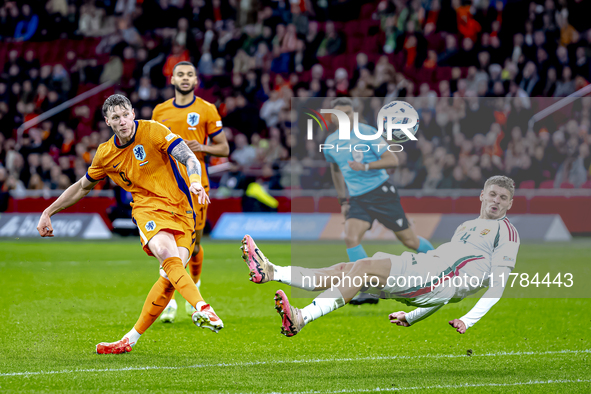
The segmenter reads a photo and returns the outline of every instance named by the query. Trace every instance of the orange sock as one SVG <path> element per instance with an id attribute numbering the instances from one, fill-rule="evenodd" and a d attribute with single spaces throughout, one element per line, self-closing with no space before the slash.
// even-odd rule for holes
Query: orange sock
<path id="1" fill-rule="evenodd" d="M 194 255 L 192 255 L 188 265 L 189 265 L 189 271 L 192 278 L 196 284 L 200 279 L 201 274 L 204 255 L 203 246 L 200 245 L 200 249 L 198 253 Z"/>
<path id="2" fill-rule="evenodd" d="M 192 279 L 190 278 L 185 269 L 180 258 L 176 257 L 172 257 L 163 261 L 162 266 L 174 288 L 181 293 L 181 294 L 191 305 L 195 306 L 200 301 L 204 300 Z"/>
<path id="3" fill-rule="evenodd" d="M 159 277 L 158 281 L 154 284 L 147 297 L 139 318 L 134 327 L 138 333 L 143 334 L 154 322 L 160 315 L 161 313 L 168 304 L 172 297 L 175 289 L 171 282 L 162 277 Z"/>

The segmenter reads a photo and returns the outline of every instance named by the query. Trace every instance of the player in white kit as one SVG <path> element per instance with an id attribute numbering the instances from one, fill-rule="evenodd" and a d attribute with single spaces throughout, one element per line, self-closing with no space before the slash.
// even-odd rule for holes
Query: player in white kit
<path id="1" fill-rule="evenodd" d="M 449 302 L 457 302 L 483 288 L 488 288 L 484 295 L 466 315 L 448 323 L 461 334 L 480 320 L 501 297 L 506 283 L 515 264 L 519 246 L 519 236 L 515 228 L 506 217 L 506 213 L 512 206 L 514 191 L 514 180 L 504 176 L 493 176 L 487 180 L 480 195 L 481 205 L 480 216 L 476 219 L 465 222 L 457 228 L 450 242 L 443 244 L 434 250 L 420 254 L 406 252 L 399 256 L 378 252 L 373 257 L 320 269 L 311 269 L 293 266 L 283 267 L 272 264 L 258 248 L 250 236 L 246 235 L 242 242 L 243 257 L 249 266 L 251 281 L 258 283 L 276 281 L 307 290 L 325 290 L 309 305 L 301 309 L 292 306 L 282 290 L 276 291 L 275 306 L 282 319 L 282 333 L 287 336 L 294 336 L 308 323 L 347 304 L 361 290 L 379 295 L 383 298 L 391 298 L 418 308 L 408 313 L 401 311 L 389 314 L 390 322 L 406 328 L 431 315 Z"/>

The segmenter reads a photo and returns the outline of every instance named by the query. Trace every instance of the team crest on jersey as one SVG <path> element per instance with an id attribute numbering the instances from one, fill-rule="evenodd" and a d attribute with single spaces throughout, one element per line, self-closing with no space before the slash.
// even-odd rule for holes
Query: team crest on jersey
<path id="1" fill-rule="evenodd" d="M 198 113 L 192 112 L 187 115 L 187 123 L 191 126 L 193 127 L 199 124 L 200 115 Z"/>
<path id="2" fill-rule="evenodd" d="M 352 154 L 354 161 L 361 163 L 362 162 L 364 157 L 363 152 L 361 152 L 353 151 Z"/>
<path id="3" fill-rule="evenodd" d="M 487 235 L 490 231 L 489 229 L 484 229 L 486 230 L 483 230 L 480 234 L 483 236 Z"/>
<path id="4" fill-rule="evenodd" d="M 156 225 L 154 221 L 149 221 L 145 226 L 146 230 L 149 231 L 153 231 L 156 227 Z"/>
<path id="5" fill-rule="evenodd" d="M 140 161 L 142 161 L 146 158 L 146 154 L 143 145 L 137 145 L 137 146 L 133 148 L 133 152 L 136 159 Z"/>

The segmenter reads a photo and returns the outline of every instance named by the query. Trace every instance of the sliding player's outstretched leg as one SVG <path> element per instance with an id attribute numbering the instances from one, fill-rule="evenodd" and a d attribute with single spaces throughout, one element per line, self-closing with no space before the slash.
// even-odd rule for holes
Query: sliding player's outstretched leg
<path id="1" fill-rule="evenodd" d="M 282 320 L 281 333 L 287 337 L 291 337 L 297 334 L 305 325 L 301 310 L 295 307 L 290 305 L 289 301 L 286 295 L 281 289 L 276 292 L 274 299 L 275 301 L 275 308 L 280 315 Z"/>
<path id="2" fill-rule="evenodd" d="M 285 293 L 281 290 L 277 291 L 274 298 L 275 304 L 275 308 L 281 317 L 281 333 L 288 337 L 294 336 L 300 332 L 306 324 L 339 308 L 345 305 L 346 303 L 338 289 L 329 290 L 324 292 L 309 305 L 301 309 L 295 307 L 291 305 Z"/>
<path id="3" fill-rule="evenodd" d="M 255 283 L 263 283 L 274 280 L 274 266 L 264 255 L 258 247 L 250 235 L 245 235 L 242 241 L 242 257 L 247 264 L 250 271 L 250 280 Z"/>
<path id="4" fill-rule="evenodd" d="M 249 269 L 250 280 L 255 283 L 265 283 L 271 281 L 275 281 L 306 290 L 325 290 L 331 287 L 330 282 L 330 276 L 340 276 L 347 273 L 352 268 L 354 263 L 340 263 L 329 267 L 317 269 L 313 269 L 296 266 L 281 266 L 271 263 L 254 241 L 251 236 L 245 235 L 241 243 L 242 257 Z"/>
<path id="5" fill-rule="evenodd" d="M 346 264 L 342 268 L 337 265 L 327 268 L 325 272 L 333 272 L 340 269 L 344 272 L 346 267 L 347 273 L 340 276 L 338 285 L 334 285 L 324 291 L 310 304 L 304 308 L 299 309 L 291 305 L 285 293 L 281 290 L 277 291 L 275 297 L 275 307 L 282 319 L 281 333 L 289 337 L 296 335 L 310 322 L 317 319 L 342 307 L 347 303 L 363 288 L 374 287 L 382 290 L 387 284 L 387 279 L 393 263 L 386 254 L 377 254 L 372 258 L 361 259 L 355 262 Z M 363 282 L 368 280 L 368 283 Z"/>

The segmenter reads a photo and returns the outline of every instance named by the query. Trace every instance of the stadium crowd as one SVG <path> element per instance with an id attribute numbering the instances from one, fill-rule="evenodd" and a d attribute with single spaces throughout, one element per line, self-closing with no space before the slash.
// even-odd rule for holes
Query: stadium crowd
<path id="1" fill-rule="evenodd" d="M 351 96 L 411 99 L 421 115 L 420 142 L 405 145 L 405 151 L 399 154 L 400 165 L 391 175 L 395 183 L 408 189 L 479 188 L 490 174 L 508 174 L 524 187 L 589 187 L 591 101 L 586 97 L 567 109 L 566 117 L 538 123 L 533 131 L 525 127 L 536 106 L 535 97 L 563 97 L 587 85 L 591 78 L 591 25 L 581 0 L 542 0 L 514 2 L 481 0 L 454 0 L 310 1 L 258 0 L 246 8 L 237 0 L 36 0 L 4 2 L 0 9 L 0 108 L 0 189 L 63 189 L 85 174 L 98 145 L 113 134 L 101 119 L 100 100 L 87 100 L 25 130 L 21 138 L 17 138 L 17 127 L 97 84 L 113 81 L 117 84 L 104 92 L 121 91 L 130 97 L 139 119 L 150 119 L 153 106 L 174 96 L 168 80 L 177 61 L 194 61 L 201 81 L 197 94 L 218 106 L 231 147 L 230 170 L 216 181 L 225 189 L 239 188 L 237 179 L 253 168 L 272 190 L 299 185 L 304 188 L 332 188 L 329 172 L 317 163 L 324 161 L 311 142 L 292 134 L 291 98 Z M 374 98 L 362 111 L 371 120 L 383 102 Z M 39 43 L 44 49 L 43 56 L 28 44 Z M 48 57 L 57 50 L 64 55 L 58 59 Z"/>

